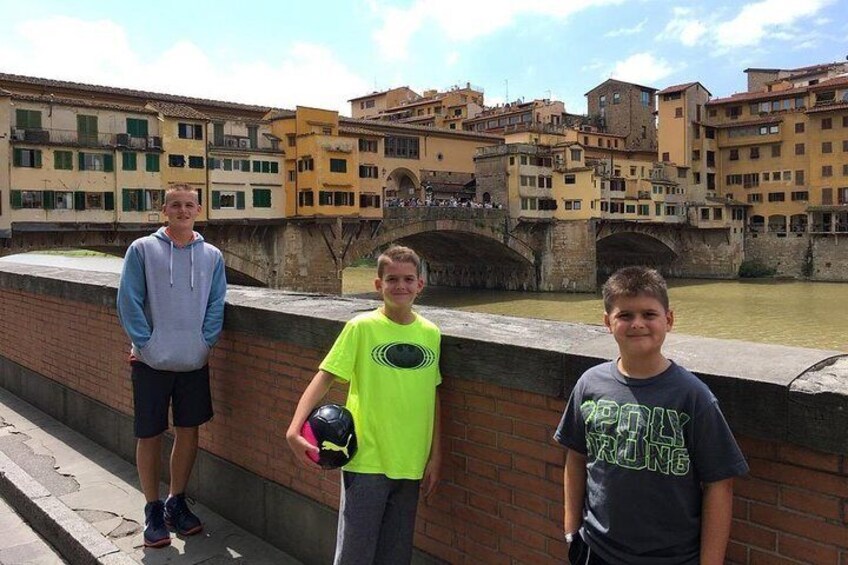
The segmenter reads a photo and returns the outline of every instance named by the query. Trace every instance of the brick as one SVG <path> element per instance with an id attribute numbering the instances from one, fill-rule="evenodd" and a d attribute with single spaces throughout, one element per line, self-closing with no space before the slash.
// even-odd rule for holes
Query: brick
<path id="1" fill-rule="evenodd" d="M 739 497 L 755 500 L 772 504 L 777 504 L 779 497 L 779 488 L 776 484 L 749 476 L 737 478 L 734 482 L 734 494 Z"/>
<path id="2" fill-rule="evenodd" d="M 503 539 L 500 545 L 500 551 L 512 557 L 514 563 L 521 564 L 546 565 L 562 565 L 552 557 L 544 554 L 544 547 L 539 550 L 534 550 L 509 539 Z"/>
<path id="3" fill-rule="evenodd" d="M 809 514 L 811 514 L 831 520 L 840 520 L 842 516 L 841 511 L 841 502 L 839 498 L 824 495 L 806 490 L 798 489 L 785 486 L 780 486 L 780 500 L 781 506 Z"/>
<path id="4" fill-rule="evenodd" d="M 751 476 L 788 485 L 804 485 L 811 490 L 844 498 L 848 498 L 848 477 L 835 475 L 823 472 L 775 462 L 765 462 L 761 460 L 752 460 L 750 465 L 751 469 Z"/>
<path id="5" fill-rule="evenodd" d="M 562 415 L 550 410 L 532 407 L 512 402 L 503 400 L 498 401 L 497 408 L 498 413 L 519 420 L 538 423 L 549 426 L 553 429 L 559 422 Z"/>
<path id="6" fill-rule="evenodd" d="M 749 460 L 753 458 L 760 458 L 772 460 L 777 459 L 777 443 L 753 438 L 749 436 L 737 436 L 736 439 L 742 451 Z"/>
<path id="7" fill-rule="evenodd" d="M 476 564 L 497 565 L 510 565 L 510 557 L 504 554 L 499 551 L 493 550 L 476 542 L 469 538 L 465 537 L 460 539 L 459 544 L 460 548 L 463 553 L 463 559 L 454 563 L 459 563 L 472 565 Z"/>
<path id="8" fill-rule="evenodd" d="M 728 545 L 725 557 L 726 563 L 735 565 L 737 564 L 742 565 L 748 563 L 748 547 L 731 539 Z"/>
<path id="9" fill-rule="evenodd" d="M 501 469 L 498 476 L 499 482 L 503 485 L 508 486 L 513 488 L 517 496 L 524 493 L 528 493 L 545 497 L 549 500 L 559 500 L 563 495 L 563 490 L 561 486 L 540 478 L 534 476 L 505 469 Z"/>
<path id="10" fill-rule="evenodd" d="M 820 519 L 815 519 L 805 515 L 756 503 L 751 503 L 751 521 L 783 532 L 792 533 L 800 537 L 820 542 L 820 543 L 837 545 L 841 548 L 848 548 L 848 530 L 843 526 L 834 525 Z"/>
<path id="11" fill-rule="evenodd" d="M 541 516 L 510 505 L 502 504 L 500 514 L 502 519 L 506 520 L 516 528 L 526 528 L 549 537 L 556 537 L 561 535 L 561 524 L 550 521 L 546 516 Z"/>
<path id="12" fill-rule="evenodd" d="M 474 458 L 500 466 L 507 467 L 511 465 L 511 459 L 512 455 L 509 452 L 476 444 L 464 440 L 454 439 L 451 442 L 453 451 L 464 455 L 470 458 Z"/>
<path id="13" fill-rule="evenodd" d="M 499 439 L 499 447 L 504 450 L 515 454 L 516 458 L 521 455 L 553 464 L 564 464 L 564 455 L 562 450 L 555 445 L 550 443 L 536 442 L 516 437 L 502 435 Z"/>
<path id="14" fill-rule="evenodd" d="M 784 558 L 775 554 L 763 552 L 755 549 L 750 550 L 748 565 L 799 565 L 803 563 L 792 559 Z"/>
<path id="15" fill-rule="evenodd" d="M 839 551 L 836 547 L 824 545 L 812 542 L 808 539 L 804 539 L 784 533 L 780 533 L 778 539 L 778 553 L 783 556 L 795 559 L 807 563 L 814 563 L 818 565 L 839 565 Z"/>
<path id="16" fill-rule="evenodd" d="M 825 453 L 789 444 L 778 444 L 778 459 L 793 465 L 807 467 L 832 473 L 839 473 L 843 457 L 839 455 Z"/>
<path id="17" fill-rule="evenodd" d="M 775 551 L 777 547 L 777 532 L 752 523 L 735 520 L 732 523 L 732 540 L 770 551 Z"/>

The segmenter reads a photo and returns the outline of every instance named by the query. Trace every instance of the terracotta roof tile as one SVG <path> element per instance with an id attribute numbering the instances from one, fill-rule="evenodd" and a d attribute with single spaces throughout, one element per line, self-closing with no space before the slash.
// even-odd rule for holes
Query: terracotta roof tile
<path id="1" fill-rule="evenodd" d="M 797 87 L 780 91 L 766 92 L 747 92 L 735 94 L 728 97 L 718 98 L 707 102 L 706 105 L 710 106 L 738 102 L 747 102 L 755 100 L 767 100 L 784 97 L 790 95 L 806 93 L 809 87 Z"/>
<path id="2" fill-rule="evenodd" d="M 663 89 L 657 92 L 657 95 L 671 94 L 672 93 L 681 92 L 700 83 L 697 82 L 689 82 L 686 83 L 670 86 Z"/>
<path id="3" fill-rule="evenodd" d="M 208 116 L 185 104 L 174 103 L 155 101 L 150 101 L 147 106 L 167 117 L 171 117 L 198 120 L 209 120 Z"/>
<path id="4" fill-rule="evenodd" d="M 156 114 L 156 112 L 143 106 L 134 106 L 130 105 L 109 103 L 94 99 L 81 99 L 65 97 L 59 97 L 48 95 L 37 95 L 10 93 L 13 99 L 18 100 L 75 107 L 83 106 L 84 107 L 106 109 L 141 114 Z"/>
<path id="5" fill-rule="evenodd" d="M 379 130 L 396 129 L 432 135 L 470 137 L 483 140 L 496 141 L 503 141 L 503 137 L 498 135 L 488 134 L 466 131 L 453 130 L 428 126 L 418 126 L 378 120 L 359 119 L 344 117 L 339 117 L 340 128 L 342 124 L 348 126 L 359 127 L 369 130 L 374 129 Z"/>
<path id="6" fill-rule="evenodd" d="M 384 134 L 370 130 L 358 127 L 340 126 L 338 132 L 347 134 L 368 136 L 377 137 L 385 137 Z"/>

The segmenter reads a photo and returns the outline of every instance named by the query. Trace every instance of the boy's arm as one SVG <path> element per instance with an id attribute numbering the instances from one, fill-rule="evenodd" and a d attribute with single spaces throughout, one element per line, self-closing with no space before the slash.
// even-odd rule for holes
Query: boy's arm
<path id="1" fill-rule="evenodd" d="M 205 341 L 210 348 L 214 346 L 218 340 L 222 331 L 226 292 L 227 288 L 225 265 L 223 259 L 219 256 L 213 272 L 209 297 L 203 322 L 202 331 Z"/>
<path id="2" fill-rule="evenodd" d="M 582 526 L 587 473 L 586 468 L 586 456 L 572 449 L 568 449 L 564 471 L 564 534 L 575 533 Z"/>
<path id="3" fill-rule="evenodd" d="M 138 251 L 135 246 L 131 246 L 125 256 L 117 296 L 117 311 L 120 323 L 132 342 L 140 349 L 150 340 L 152 329 L 145 315 L 144 308 L 146 297 L 146 282 L 144 266 Z"/>
<path id="4" fill-rule="evenodd" d="M 701 565 L 719 565 L 723 564 L 731 527 L 733 494 L 733 478 L 703 484 L 702 511 L 701 540 L 700 561 Z"/>
<path id="5" fill-rule="evenodd" d="M 301 434 L 301 428 L 311 412 L 314 408 L 328 392 L 336 376 L 323 370 L 319 370 L 305 390 L 300 399 L 286 434 L 287 441 L 294 454 L 297 461 L 306 466 L 317 469 L 321 468 L 307 456 L 306 452 L 310 451 L 316 454 L 320 450 L 315 446 L 311 445 Z"/>
<path id="6" fill-rule="evenodd" d="M 425 469 L 422 485 L 425 497 L 429 497 L 433 492 L 441 477 L 442 452 L 441 439 L 441 430 L 440 400 L 438 387 L 436 393 L 432 442 L 429 459 Z"/>

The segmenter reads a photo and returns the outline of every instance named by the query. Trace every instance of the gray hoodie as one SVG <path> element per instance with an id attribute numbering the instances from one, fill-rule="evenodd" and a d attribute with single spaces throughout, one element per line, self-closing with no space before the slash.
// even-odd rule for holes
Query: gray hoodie
<path id="1" fill-rule="evenodd" d="M 122 325 L 132 342 L 132 355 L 154 369 L 184 372 L 199 369 L 206 364 L 211 347 L 217 342 L 222 329 L 226 282 L 224 261 L 221 252 L 195 231 L 193 241 L 184 247 L 180 247 L 171 240 L 163 227 L 153 234 L 136 240 L 130 246 L 125 257 L 118 293 L 118 315 Z"/>

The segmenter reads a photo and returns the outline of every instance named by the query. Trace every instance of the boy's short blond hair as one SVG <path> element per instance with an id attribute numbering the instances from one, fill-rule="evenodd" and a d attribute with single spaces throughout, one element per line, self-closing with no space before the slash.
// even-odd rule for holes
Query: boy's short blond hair
<path id="1" fill-rule="evenodd" d="M 632 266 L 622 268 L 613 273 L 603 285 L 602 292 L 605 313 L 610 314 L 617 300 L 622 297 L 648 296 L 654 298 L 660 302 L 667 312 L 669 308 L 669 301 L 666 281 L 656 269 L 640 266 Z"/>
<path id="2" fill-rule="evenodd" d="M 377 276 L 382 279 L 386 266 L 390 263 L 409 263 L 414 265 L 416 269 L 416 275 L 420 276 L 421 272 L 421 262 L 420 258 L 416 252 L 410 248 L 405 246 L 393 245 L 387 249 L 378 257 L 377 264 Z"/>
<path id="3" fill-rule="evenodd" d="M 186 192 L 194 195 L 195 199 L 199 201 L 196 189 L 188 184 L 172 184 L 166 189 L 165 194 L 164 202 L 167 203 L 169 195 L 170 195 L 176 192 Z"/>

